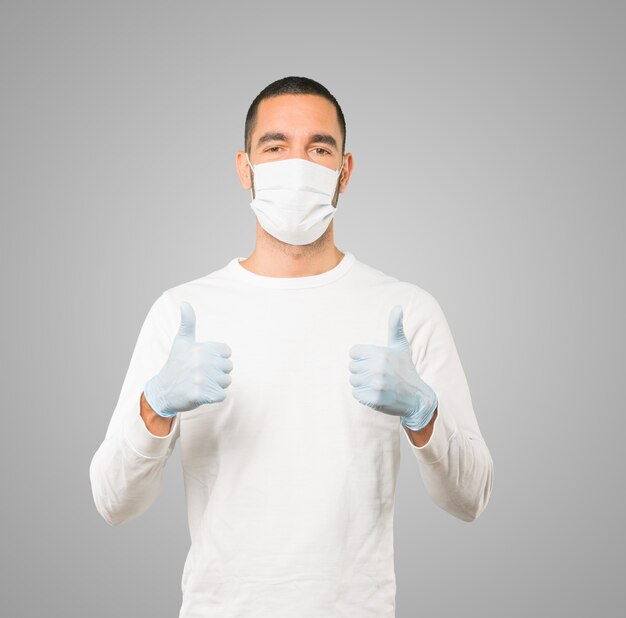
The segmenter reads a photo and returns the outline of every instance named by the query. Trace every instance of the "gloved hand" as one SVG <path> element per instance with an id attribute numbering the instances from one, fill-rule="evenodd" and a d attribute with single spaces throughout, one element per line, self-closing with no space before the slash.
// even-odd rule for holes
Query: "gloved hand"
<path id="1" fill-rule="evenodd" d="M 402 424 L 415 431 L 422 429 L 429 423 L 438 405 L 438 400 L 434 391 L 419 376 L 412 360 L 410 347 L 405 335 L 402 322 L 403 312 L 401 305 L 396 305 L 392 310 L 389 317 L 388 347 L 365 344 L 357 344 L 350 349 L 349 354 L 353 360 L 348 364 L 351 373 L 350 382 L 353 387 L 352 394 L 359 402 L 381 412 L 401 417 Z"/>
<path id="2" fill-rule="evenodd" d="M 229 345 L 218 342 L 195 342 L 196 317 L 192 306 L 184 301 L 180 304 L 181 320 L 178 332 L 174 339 L 168 359 L 160 372 L 148 381 L 144 388 L 144 395 L 151 408 L 162 417 L 171 418 L 178 412 L 194 409 L 203 404 L 219 402 L 225 399 L 224 389 L 231 383 L 232 379 L 228 373 L 233 369 L 233 363 L 227 358 L 232 354 Z"/>

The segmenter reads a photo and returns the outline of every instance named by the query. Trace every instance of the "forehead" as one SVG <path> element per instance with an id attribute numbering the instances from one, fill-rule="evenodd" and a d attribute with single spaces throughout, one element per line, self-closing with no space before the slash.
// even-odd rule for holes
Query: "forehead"
<path id="1" fill-rule="evenodd" d="M 337 113 L 334 104 L 323 97 L 316 95 L 299 95 L 287 94 L 268 98 L 261 101 L 258 107 L 256 121 L 252 136 L 259 135 L 268 130 L 281 131 L 286 133 L 303 132 L 318 132 L 323 131 L 335 134 L 339 140 L 341 130 Z"/>

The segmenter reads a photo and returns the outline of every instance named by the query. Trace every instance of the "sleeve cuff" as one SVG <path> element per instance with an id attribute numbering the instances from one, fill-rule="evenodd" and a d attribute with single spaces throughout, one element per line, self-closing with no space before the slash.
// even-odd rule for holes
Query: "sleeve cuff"
<path id="1" fill-rule="evenodd" d="M 172 438 L 177 428 L 179 421 L 179 415 L 175 416 L 172 422 L 171 431 L 165 436 L 156 436 L 149 431 L 139 413 L 133 415 L 126 423 L 124 431 L 126 439 L 134 450 L 139 454 L 148 458 L 158 458 L 166 455 Z"/>
<path id="2" fill-rule="evenodd" d="M 453 437 L 457 430 L 456 422 L 454 418 L 446 413 L 445 408 L 442 412 L 441 402 L 439 402 L 438 413 L 433 426 L 433 430 L 429 440 L 424 446 L 420 447 L 416 446 L 412 441 L 408 430 L 401 424 L 401 430 L 404 434 L 417 460 L 426 464 L 431 464 L 435 463 L 445 456 L 448 451 L 450 439 Z"/>

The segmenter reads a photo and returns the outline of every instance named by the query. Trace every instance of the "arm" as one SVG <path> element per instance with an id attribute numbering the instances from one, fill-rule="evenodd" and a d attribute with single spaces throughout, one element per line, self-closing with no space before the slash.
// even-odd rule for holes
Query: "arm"
<path id="1" fill-rule="evenodd" d="M 172 419 L 159 418 L 143 398 L 143 387 L 147 380 L 157 373 L 166 361 L 175 329 L 176 320 L 172 321 L 174 314 L 166 292 L 153 303 L 142 325 L 123 384 L 119 398 L 109 424 L 105 438 L 92 458 L 89 471 L 94 502 L 98 511 L 108 524 L 116 526 L 136 517 L 146 511 L 156 499 L 161 491 L 163 471 L 165 464 L 172 452 L 179 434 L 178 415 Z"/>
<path id="2" fill-rule="evenodd" d="M 410 340 L 414 362 L 421 378 L 438 394 L 438 407 L 429 425 L 417 433 L 404 427 L 404 432 L 412 451 L 418 462 L 420 473 L 426 488 L 435 504 L 454 516 L 466 522 L 474 521 L 486 507 L 492 491 L 494 471 L 491 455 L 481 434 L 473 408 L 468 385 L 448 323 L 439 304 L 433 296 L 422 290 L 416 306 L 410 313 L 411 317 L 421 316 L 422 320 Z"/>

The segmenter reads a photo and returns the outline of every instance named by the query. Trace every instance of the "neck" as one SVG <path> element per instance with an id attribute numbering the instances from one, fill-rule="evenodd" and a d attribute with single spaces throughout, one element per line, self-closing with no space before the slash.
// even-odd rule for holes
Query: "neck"
<path id="1" fill-rule="evenodd" d="M 239 263 L 246 269 L 256 274 L 273 277 L 300 277 L 316 275 L 330 270 L 339 264 L 344 255 L 334 244 L 333 231 L 333 221 L 319 239 L 307 245 L 291 245 L 282 242 L 270 235 L 257 223 L 255 248 L 251 255 Z"/>

